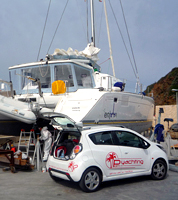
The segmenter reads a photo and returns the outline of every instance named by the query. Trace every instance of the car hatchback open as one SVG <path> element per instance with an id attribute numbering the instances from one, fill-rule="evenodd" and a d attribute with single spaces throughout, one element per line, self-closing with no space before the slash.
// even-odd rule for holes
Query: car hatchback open
<path id="1" fill-rule="evenodd" d="M 59 179 L 63 179 L 71 181 L 78 182 L 82 190 L 86 192 L 94 192 L 100 187 L 101 182 L 125 178 L 146 175 L 151 175 L 152 178 L 158 180 L 164 179 L 167 173 L 168 167 L 168 160 L 165 152 L 161 145 L 152 142 L 138 133 L 129 129 L 120 127 L 106 126 L 97 125 L 92 127 L 82 127 L 82 123 L 76 123 L 65 115 L 55 113 L 43 115 L 51 119 L 51 124 L 60 130 L 58 135 L 52 146 L 47 163 L 47 168 L 51 177 L 56 180 Z"/>

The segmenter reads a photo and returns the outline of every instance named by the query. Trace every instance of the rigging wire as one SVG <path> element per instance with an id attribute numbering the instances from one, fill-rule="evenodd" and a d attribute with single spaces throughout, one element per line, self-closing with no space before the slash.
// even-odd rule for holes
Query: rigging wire
<path id="1" fill-rule="evenodd" d="M 37 61 L 38 61 L 41 49 L 43 38 L 46 26 L 49 12 L 50 7 L 51 3 L 51 0 L 49 2 L 49 3 L 46 17 L 44 26 L 41 39 L 40 45 L 37 57 Z"/>
<path id="2" fill-rule="evenodd" d="M 98 43 L 97 41 L 98 45 L 97 45 L 99 48 L 99 44 L 100 40 L 99 39 L 100 39 L 101 29 L 103 16 L 104 9 L 100 9 L 102 10 L 101 13 L 101 19 L 100 17 L 101 21 L 100 19 L 99 32 L 98 37 Z"/>
<path id="3" fill-rule="evenodd" d="M 53 36 L 50 44 L 48 49 L 47 53 L 47 55 L 50 49 L 56 34 L 61 21 L 63 17 L 65 11 L 68 3 L 70 1 L 68 0 L 67 1 L 63 11 L 60 19 L 56 28 L 55 32 Z"/>
<path id="4" fill-rule="evenodd" d="M 78 12 L 81 22 L 83 29 L 84 33 L 86 33 L 86 30 L 81 16 L 82 16 L 81 12 L 80 12 L 78 0 L 76 0 L 77 8 L 78 8 Z M 88 37 L 87 39 L 85 34 L 85 40 L 86 38 L 88 42 Z"/>
<path id="5" fill-rule="evenodd" d="M 125 42 L 124 38 L 119 25 L 115 14 L 112 6 L 110 0 L 109 1 L 109 3 L 114 16 L 116 23 L 120 33 L 122 40 L 126 50 L 128 56 L 133 70 L 135 76 L 137 79 L 137 75 L 135 70 L 130 56 Z"/>
<path id="6" fill-rule="evenodd" d="M 89 27 L 88 29 L 89 25 L 88 12 L 88 0 L 86 0 L 86 14 L 87 28 L 87 43 L 89 43 Z"/>
<path id="7" fill-rule="evenodd" d="M 132 54 L 134 62 L 137 75 L 137 79 L 138 77 L 138 71 L 135 58 L 133 50 L 131 41 L 130 36 L 128 29 L 127 23 L 125 18 L 124 9 L 123 11 L 122 1 L 120 0 L 120 3 L 122 11 L 125 24 L 128 36 L 129 41 Z"/>

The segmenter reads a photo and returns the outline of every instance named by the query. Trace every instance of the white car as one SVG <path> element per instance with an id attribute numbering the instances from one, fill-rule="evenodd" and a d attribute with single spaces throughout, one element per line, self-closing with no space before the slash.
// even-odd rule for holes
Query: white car
<path id="1" fill-rule="evenodd" d="M 150 141 L 138 133 L 129 129 L 120 127 L 106 126 L 97 125 L 92 127 L 82 127 L 82 123 L 76 123 L 63 114 L 55 114 L 57 113 L 49 114 L 44 114 L 44 117 L 52 118 L 50 119 L 54 127 L 58 128 L 60 132 L 53 144 L 47 162 L 47 168 L 51 177 L 55 180 L 58 179 L 63 179 L 71 181 L 78 182 L 82 190 L 86 192 L 94 192 L 100 187 L 101 182 L 138 176 L 147 175 L 151 175 L 152 178 L 158 180 L 164 179 L 167 173 L 169 166 L 167 156 L 161 145 Z"/>

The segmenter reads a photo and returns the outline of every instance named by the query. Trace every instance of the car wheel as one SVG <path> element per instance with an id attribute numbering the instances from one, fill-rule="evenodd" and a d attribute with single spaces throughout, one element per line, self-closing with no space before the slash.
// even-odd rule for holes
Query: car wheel
<path id="1" fill-rule="evenodd" d="M 83 173 L 83 174 L 81 179 L 79 183 L 80 188 L 84 191 L 87 192 L 92 192 L 96 191 L 99 187 L 101 183 L 101 174 L 99 170 L 93 167 L 88 169 Z"/>
<path id="2" fill-rule="evenodd" d="M 161 160 L 158 160 L 153 164 L 151 177 L 156 180 L 160 180 L 164 179 L 167 173 L 167 167 L 165 162 Z"/>

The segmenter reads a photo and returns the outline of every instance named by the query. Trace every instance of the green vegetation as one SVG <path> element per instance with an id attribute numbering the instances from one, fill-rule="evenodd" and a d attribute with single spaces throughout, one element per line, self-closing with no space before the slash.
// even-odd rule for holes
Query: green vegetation
<path id="1" fill-rule="evenodd" d="M 176 103 L 176 93 L 171 90 L 174 89 L 178 89 L 178 67 L 174 68 L 166 75 L 167 76 L 162 77 L 159 81 L 148 86 L 145 92 L 146 94 L 151 93 L 153 93 L 156 106 L 157 105 L 172 105 Z"/>

